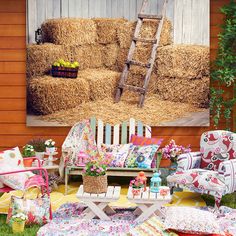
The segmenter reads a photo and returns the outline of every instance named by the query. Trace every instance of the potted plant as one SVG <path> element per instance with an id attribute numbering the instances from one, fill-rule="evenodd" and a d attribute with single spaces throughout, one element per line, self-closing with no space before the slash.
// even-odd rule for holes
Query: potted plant
<path id="1" fill-rule="evenodd" d="M 32 139 L 29 143 L 31 145 L 32 145 L 35 151 L 35 155 L 38 159 L 43 160 L 46 148 L 45 144 L 45 140 L 40 138 L 36 139 Z"/>
<path id="2" fill-rule="evenodd" d="M 177 163 L 177 159 L 180 154 L 187 153 L 191 152 L 190 145 L 188 145 L 185 149 L 185 147 L 181 145 L 178 145 L 174 142 L 176 141 L 172 139 L 169 144 L 167 144 L 164 148 L 163 147 L 161 151 L 162 155 L 162 158 L 160 163 L 160 167 L 167 167 L 171 166 L 172 163 L 176 165 Z"/>
<path id="3" fill-rule="evenodd" d="M 141 195 L 140 194 L 142 190 L 143 192 L 144 186 L 144 184 L 142 180 L 136 177 L 136 178 L 130 181 L 130 187 L 132 188 L 132 192 L 133 196 Z"/>
<path id="4" fill-rule="evenodd" d="M 27 144 L 23 147 L 22 154 L 23 158 L 34 157 L 35 157 L 35 151 L 32 145 Z M 24 162 L 24 166 L 27 167 L 31 167 L 32 165 L 33 159 L 24 159 L 23 162 Z"/>
<path id="5" fill-rule="evenodd" d="M 83 182 L 84 192 L 93 193 L 94 193 L 98 194 L 107 192 L 107 188 L 108 184 L 106 172 L 109 161 L 108 158 L 96 157 L 91 157 L 89 161 L 86 164 L 83 170 Z"/>
<path id="6" fill-rule="evenodd" d="M 45 141 L 46 153 L 49 154 L 54 154 L 56 150 L 55 143 L 56 142 L 51 139 L 49 139 Z"/>
<path id="7" fill-rule="evenodd" d="M 27 219 L 27 216 L 23 213 L 19 213 L 17 214 L 12 216 L 11 221 L 12 229 L 13 233 L 20 233 L 24 232 L 25 223 Z"/>

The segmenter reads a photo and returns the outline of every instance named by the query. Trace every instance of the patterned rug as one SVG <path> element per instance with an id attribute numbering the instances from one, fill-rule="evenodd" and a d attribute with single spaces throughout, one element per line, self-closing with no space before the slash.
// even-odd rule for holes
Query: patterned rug
<path id="1" fill-rule="evenodd" d="M 54 190 L 51 194 L 51 198 L 52 208 L 53 211 L 57 210 L 59 207 L 66 203 L 75 203 L 80 201 L 76 198 L 76 193 L 80 184 L 81 183 L 73 183 L 73 184 L 69 186 L 69 188 L 68 195 L 64 195 L 65 186 L 63 185 L 59 185 L 58 189 Z M 190 206 L 206 206 L 205 202 L 202 200 L 200 194 L 196 193 L 186 192 L 176 192 L 175 194 L 174 192 L 172 203 L 167 205 Z M 11 191 L 13 192 L 3 194 L 0 198 L 0 213 L 5 214 L 7 214 L 10 201 L 11 195 L 22 196 L 22 192 L 20 191 Z M 135 207 L 136 205 L 131 203 L 127 200 L 126 195 L 128 190 L 127 186 L 122 186 L 121 194 L 120 199 L 116 202 L 109 204 L 113 207 L 114 207 L 126 208 Z M 28 199 L 29 198 L 35 198 L 37 194 L 37 189 L 31 189 L 27 194 Z"/>

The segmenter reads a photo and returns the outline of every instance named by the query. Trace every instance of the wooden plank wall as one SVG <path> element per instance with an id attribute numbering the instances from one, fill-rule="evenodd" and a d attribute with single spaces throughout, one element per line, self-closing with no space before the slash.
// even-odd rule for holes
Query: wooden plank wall
<path id="1" fill-rule="evenodd" d="M 1 0 L 0 3 L 0 150 L 15 146 L 22 146 L 32 138 L 37 137 L 52 138 L 56 140 L 58 147 L 60 147 L 65 137 L 69 130 L 69 128 L 59 128 L 55 127 L 51 128 L 34 127 L 26 127 L 26 78 L 25 74 L 26 64 L 26 10 L 26 0 Z M 177 143 L 185 145 L 190 143 L 195 151 L 199 148 L 199 136 L 205 131 L 214 128 L 180 127 L 173 128 L 163 127 L 153 127 L 153 137 L 160 137 L 164 138 L 164 143 L 168 142 L 171 138 L 176 139 Z M 213 60 L 216 54 L 217 42 L 217 35 L 220 31 L 219 25 L 222 21 L 223 17 L 217 9 L 230 0 L 211 0 L 211 59 Z M 221 128 L 223 128 L 225 122 L 221 121 Z"/>
<path id="2" fill-rule="evenodd" d="M 29 43 L 34 43 L 34 38 L 35 30 L 47 19 L 65 17 L 82 17 L 87 18 L 98 17 L 125 18 L 129 20 L 136 20 L 138 12 L 140 11 L 142 0 L 97 0 L 95 1 L 83 0 L 27 0 L 28 15 L 27 22 L 28 35 L 27 39 Z M 209 0 L 169 0 L 168 2 L 166 14 L 167 18 L 171 21 L 174 26 L 173 39 L 174 37 L 174 43 L 179 44 L 181 43 L 186 44 L 197 44 L 209 46 Z M 151 14 L 156 14 L 160 15 L 162 11 L 163 0 L 149 0 L 145 12 Z"/>

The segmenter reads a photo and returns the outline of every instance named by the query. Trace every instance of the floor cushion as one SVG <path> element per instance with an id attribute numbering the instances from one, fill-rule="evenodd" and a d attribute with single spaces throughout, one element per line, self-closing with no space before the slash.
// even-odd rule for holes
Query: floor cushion
<path id="1" fill-rule="evenodd" d="M 196 188 L 200 190 L 206 190 L 215 191 L 220 193 L 224 192 L 225 188 L 225 186 L 224 179 L 217 173 L 219 172 L 205 170 L 201 169 L 189 169 L 191 170 L 183 171 L 179 171 L 174 174 L 167 177 L 167 181 L 171 183 L 182 184 L 188 187 L 191 187 Z"/>

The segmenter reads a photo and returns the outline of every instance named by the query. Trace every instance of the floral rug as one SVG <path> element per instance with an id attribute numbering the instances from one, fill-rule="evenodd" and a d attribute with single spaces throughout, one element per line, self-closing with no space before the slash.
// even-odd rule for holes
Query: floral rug
<path id="1" fill-rule="evenodd" d="M 36 236 L 81 236 L 79 235 L 88 236 L 105 236 L 114 235 L 119 236 L 126 235 L 137 225 L 133 222 L 136 216 L 132 213 L 135 209 L 134 207 L 130 208 L 114 208 L 116 213 L 110 216 L 112 221 L 106 221 L 95 219 L 91 220 L 87 220 L 83 219 L 83 211 L 86 207 L 80 203 L 66 203 L 53 213 L 53 220 L 48 224 L 40 228 Z M 232 209 L 228 207 L 222 206 L 219 209 L 217 220 L 222 230 L 231 234 L 232 235 L 236 235 L 236 209 Z M 203 210 L 209 211 L 213 211 L 215 209 L 208 207 L 199 207 Z M 162 210 L 165 212 L 165 209 Z"/>

